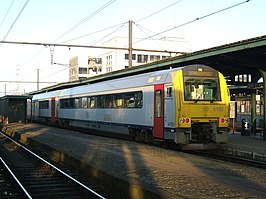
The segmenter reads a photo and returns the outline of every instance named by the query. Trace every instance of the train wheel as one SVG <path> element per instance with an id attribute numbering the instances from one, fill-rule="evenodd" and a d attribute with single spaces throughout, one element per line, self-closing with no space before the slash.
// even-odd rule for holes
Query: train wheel
<path id="1" fill-rule="evenodd" d="M 153 139 L 152 132 L 147 130 L 145 132 L 145 142 L 148 143 L 152 143 Z"/>
<path id="2" fill-rule="evenodd" d="M 136 133 L 134 129 L 129 129 L 129 134 L 130 140 L 135 141 L 136 137 Z"/>

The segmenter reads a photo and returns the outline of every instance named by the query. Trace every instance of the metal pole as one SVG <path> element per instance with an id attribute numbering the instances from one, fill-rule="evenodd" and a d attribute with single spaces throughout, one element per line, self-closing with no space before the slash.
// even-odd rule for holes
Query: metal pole
<path id="1" fill-rule="evenodd" d="M 128 48 L 129 54 L 129 68 L 132 67 L 132 20 L 129 20 L 129 50 Z"/>
<path id="2" fill-rule="evenodd" d="M 266 71 L 260 70 L 261 75 L 262 73 L 263 81 L 263 122 L 264 120 L 263 125 L 263 138 L 265 142 L 266 140 Z"/>
<path id="3" fill-rule="evenodd" d="M 37 90 L 39 90 L 39 73 L 40 69 L 37 69 Z"/>
<path id="4" fill-rule="evenodd" d="M 251 97 L 251 122 L 250 120 L 251 128 L 251 132 L 254 134 L 255 133 L 256 129 L 255 130 L 256 124 L 255 125 L 256 121 L 256 90 L 252 90 Z"/>

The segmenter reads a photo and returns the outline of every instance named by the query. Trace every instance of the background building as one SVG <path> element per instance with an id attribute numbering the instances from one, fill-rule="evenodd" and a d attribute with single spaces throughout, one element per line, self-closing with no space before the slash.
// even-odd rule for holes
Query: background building
<path id="1" fill-rule="evenodd" d="M 70 59 L 69 64 L 69 81 L 73 81 L 82 79 L 90 77 L 97 75 L 111 72 L 128 68 L 129 66 L 129 55 L 128 50 L 122 50 L 113 49 L 109 50 L 105 50 L 101 55 L 91 55 L 83 56 L 79 55 L 74 57 Z M 143 49 L 143 51 L 133 51 L 132 58 L 132 67 L 152 62 L 157 61 L 171 57 L 180 55 L 180 52 L 188 52 L 189 47 L 189 43 L 182 38 L 170 37 L 167 38 L 165 37 L 158 40 L 152 39 L 145 39 L 145 40 L 141 38 L 133 39 L 133 49 Z M 103 43 L 102 47 L 127 48 L 128 46 L 128 42 L 129 42 L 127 37 L 116 37 Z M 166 51 L 164 52 L 155 52 L 157 51 Z M 173 53 L 169 53 L 170 50 Z"/>
<path id="2" fill-rule="evenodd" d="M 101 74 L 102 68 L 102 59 L 100 58 L 93 58 L 89 56 L 76 56 L 72 58 L 71 58 L 69 62 L 69 81 L 73 81 L 85 79 L 98 74 Z"/>
<path id="3" fill-rule="evenodd" d="M 147 39 L 137 38 L 133 39 L 132 46 L 133 44 L 133 49 L 143 49 L 143 51 L 133 51 L 132 56 L 132 67 L 156 61 L 168 58 L 174 56 L 181 55 L 177 52 L 188 52 L 188 48 L 183 47 L 190 44 L 182 38 L 167 38 L 163 38 L 158 40 L 154 39 Z M 102 66 L 102 72 L 105 73 L 128 68 L 129 64 L 129 55 L 128 50 L 107 50 L 102 56 L 103 65 Z M 122 47 L 127 48 L 129 42 L 127 37 L 116 37 L 104 43 L 103 46 L 108 47 L 118 47 L 116 48 Z M 177 53 L 170 53 L 166 51 L 176 52 Z M 155 52 L 157 51 L 164 51 L 166 52 Z"/>

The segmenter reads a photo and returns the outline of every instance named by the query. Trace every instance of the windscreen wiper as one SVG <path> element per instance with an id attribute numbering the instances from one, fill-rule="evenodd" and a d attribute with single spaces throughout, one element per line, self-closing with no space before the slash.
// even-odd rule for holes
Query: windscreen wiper
<path id="1" fill-rule="evenodd" d="M 200 97 L 198 97 L 195 101 L 196 104 L 200 99 Z"/>

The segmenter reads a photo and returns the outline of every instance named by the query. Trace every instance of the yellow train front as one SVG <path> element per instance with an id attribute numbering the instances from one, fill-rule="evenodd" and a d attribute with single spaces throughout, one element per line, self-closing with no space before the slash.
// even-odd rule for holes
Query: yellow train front
<path id="1" fill-rule="evenodd" d="M 222 74 L 212 68 L 201 65 L 194 65 L 189 67 L 185 67 L 177 72 L 174 81 L 176 109 L 176 131 L 175 142 L 181 145 L 183 150 L 188 149 L 207 149 L 216 148 L 217 144 L 224 143 L 228 141 L 227 135 L 229 122 L 229 99 L 230 101 L 229 93 L 226 82 Z"/>

